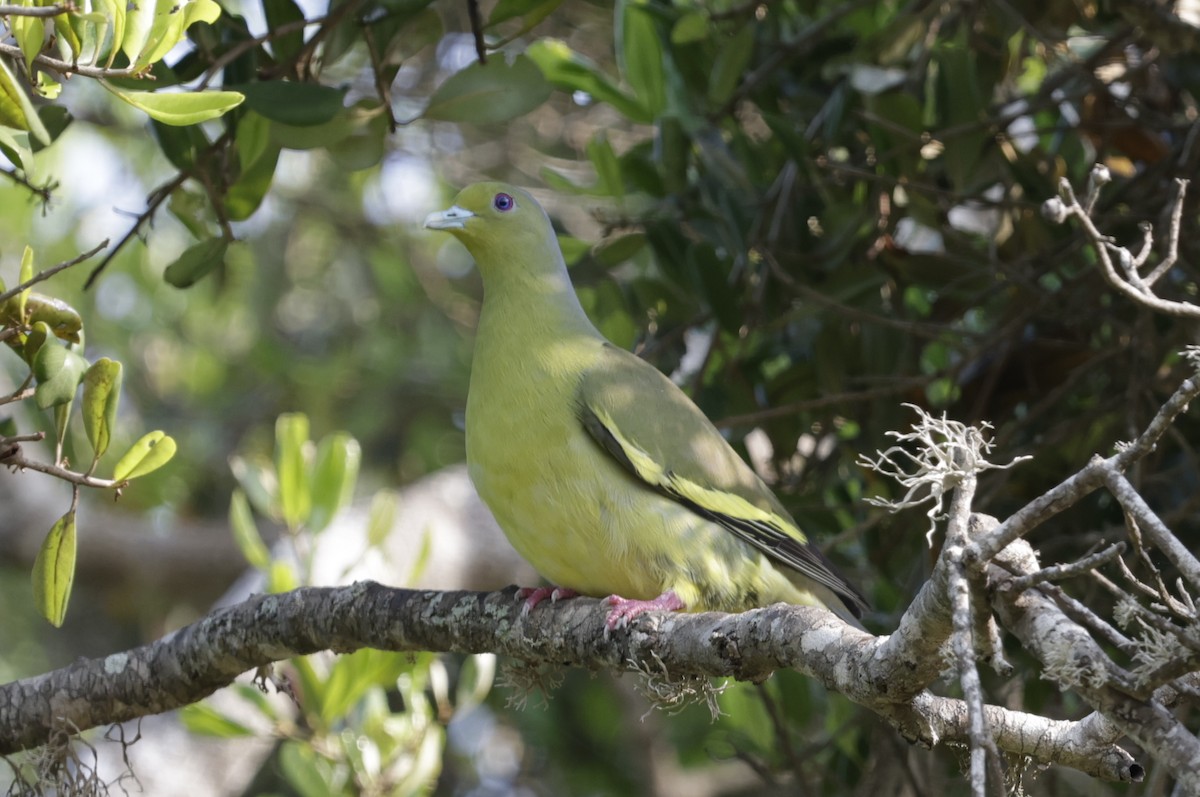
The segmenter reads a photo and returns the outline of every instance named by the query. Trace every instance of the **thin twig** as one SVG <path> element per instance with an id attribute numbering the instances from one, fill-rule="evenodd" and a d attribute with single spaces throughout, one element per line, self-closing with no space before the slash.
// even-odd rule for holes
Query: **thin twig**
<path id="1" fill-rule="evenodd" d="M 63 262 L 40 272 L 25 282 L 20 284 L 9 290 L 0 294 L 0 304 L 15 296 L 34 285 L 47 279 L 62 271 L 84 262 L 92 257 L 109 245 L 109 239 L 106 239 L 92 249 L 68 261 Z"/>
<path id="2" fill-rule="evenodd" d="M 150 66 L 138 66 L 132 65 L 121 68 L 108 68 L 70 62 L 39 54 L 34 59 L 33 64 L 64 77 L 68 77 L 74 74 L 95 78 L 121 78 L 136 77 L 149 80 L 154 78 L 149 74 Z M 24 55 L 19 47 L 0 43 L 0 53 L 16 59 L 23 59 Z"/>
<path id="3" fill-rule="evenodd" d="M 1035 572 L 1015 578 L 1004 585 L 1004 589 L 1022 591 L 1036 585 L 1049 581 L 1056 581 L 1080 575 L 1118 558 L 1124 552 L 1126 545 L 1122 542 L 1118 542 L 1105 549 L 1085 557 L 1075 562 L 1047 567 Z"/>
<path id="4" fill-rule="evenodd" d="M 92 270 L 83 286 L 86 291 L 91 286 L 101 273 L 132 238 L 138 235 L 143 225 L 149 221 L 174 190 L 184 183 L 189 177 L 189 171 L 181 171 L 170 180 L 156 188 L 149 194 L 146 209 L 138 215 L 133 226 L 122 237 L 98 265 Z"/>
<path id="5" fill-rule="evenodd" d="M 97 478 L 73 471 L 58 465 L 48 464 L 25 458 L 16 447 L 0 461 L 1 465 L 17 470 L 31 470 L 43 473 L 77 485 L 101 489 L 121 489 L 129 482 Z"/>
<path id="6" fill-rule="evenodd" d="M 467 6 L 470 25 L 473 35 L 475 48 L 479 64 L 486 65 L 487 61 L 486 45 L 483 32 L 483 27 L 478 0 L 467 0 Z"/>
<path id="7" fill-rule="evenodd" d="M 52 180 L 41 186 L 36 185 L 28 179 L 20 174 L 18 170 L 14 169 L 0 169 L 0 173 L 7 177 L 14 182 L 22 186 L 38 197 L 42 204 L 44 210 L 52 198 L 52 193 L 60 184 L 56 181 Z"/>

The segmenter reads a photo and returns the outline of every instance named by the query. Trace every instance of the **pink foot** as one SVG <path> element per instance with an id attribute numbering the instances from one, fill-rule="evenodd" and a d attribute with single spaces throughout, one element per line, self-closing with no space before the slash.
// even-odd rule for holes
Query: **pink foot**
<path id="1" fill-rule="evenodd" d="M 625 626 L 637 617 L 649 611 L 677 611 L 686 609 L 686 605 L 672 589 L 649 601 L 626 599 L 614 594 L 604 600 L 611 608 L 606 621 L 606 631 Z"/>
<path id="2" fill-rule="evenodd" d="M 578 593 L 568 588 L 553 587 L 523 588 L 518 589 L 516 596 L 518 600 L 524 600 L 525 604 L 522 610 L 522 614 L 527 614 L 540 603 L 548 597 L 553 604 L 559 600 L 576 597 Z"/>

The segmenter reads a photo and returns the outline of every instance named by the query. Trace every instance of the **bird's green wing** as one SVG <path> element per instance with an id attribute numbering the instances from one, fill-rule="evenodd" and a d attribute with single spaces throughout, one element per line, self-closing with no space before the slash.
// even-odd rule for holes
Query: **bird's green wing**
<path id="1" fill-rule="evenodd" d="M 860 592 L 837 573 L 830 562 L 810 543 L 767 486 L 736 453 L 706 417 L 667 377 L 634 355 L 607 344 L 597 364 L 584 375 L 577 394 L 579 419 L 591 437 L 637 481 L 685 506 L 807 578 L 833 590 L 857 617 L 868 607 Z"/>

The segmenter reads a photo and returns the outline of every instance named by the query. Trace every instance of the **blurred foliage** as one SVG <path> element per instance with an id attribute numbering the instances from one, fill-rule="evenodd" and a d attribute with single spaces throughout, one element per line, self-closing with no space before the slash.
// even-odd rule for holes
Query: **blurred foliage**
<path id="1" fill-rule="evenodd" d="M 181 455 L 122 501 L 135 510 L 162 503 L 175 518 L 224 512 L 233 483 L 225 463 L 233 449 L 271 451 L 271 428 L 280 412 L 304 410 L 315 428 L 342 428 L 361 442 L 363 472 L 373 484 L 406 481 L 462 458 L 462 406 L 480 286 L 461 247 L 414 232 L 421 217 L 465 183 L 487 176 L 535 186 L 556 219 L 582 300 L 602 331 L 674 375 L 745 451 L 802 523 L 874 601 L 870 625 L 885 632 L 923 582 L 930 560 L 922 516 L 886 518 L 859 499 L 896 489 L 853 463 L 911 420 L 905 401 L 995 427 L 998 460 L 1033 453 L 1034 461 L 983 478 L 976 509 L 1003 516 L 1138 430 L 1187 371 L 1176 353 L 1194 338 L 1189 324 L 1138 308 L 1108 290 L 1078 232 L 1044 222 L 1037 209 L 1063 176 L 1079 184 L 1097 161 L 1118 178 L 1099 201 L 1096 223 L 1125 243 L 1140 240 L 1140 221 L 1165 229 L 1175 178 L 1197 173 L 1198 30 L 1158 2 L 943 3 L 827 0 L 580 2 L 503 0 L 480 9 L 487 64 L 479 64 L 467 6 L 418 0 L 344 0 L 314 12 L 273 0 L 243 4 L 186 30 L 192 46 L 154 74 L 186 86 L 236 88 L 247 99 L 216 121 L 147 131 L 143 115 L 78 79 L 57 100 L 74 118 L 30 164 L 17 157 L 0 192 L 0 241 L 30 241 L 46 262 L 69 259 L 107 236 L 126 241 L 86 292 L 79 269 L 55 277 L 53 292 L 86 319 L 89 349 L 125 362 L 122 411 L 137 427 L 169 429 Z M 645 720 L 652 731 L 628 731 L 641 711 L 608 682 L 574 674 L 543 711 L 489 711 L 468 740 L 451 730 L 442 793 L 525 787 L 536 793 L 629 793 L 671 783 L 665 762 L 762 772 L 758 794 L 794 776 L 809 794 L 959 792 L 955 755 L 914 753 L 845 700 L 784 676 L 761 688 L 738 684 L 721 699 L 728 715 L 711 726 L 702 710 Z M 1189 416 L 1132 478 L 1188 546 L 1197 546 L 1197 421 Z M 1097 496 L 1032 539 L 1047 561 L 1065 561 L 1124 533 L 1116 504 Z M 1017 650 L 1021 679 L 989 685 L 998 702 L 1054 716 L 1079 716 L 1082 708 L 1042 682 Z M 1160 285 L 1166 298 L 1195 299 L 1196 236 L 1184 232 L 1177 269 Z M 1054 770 L 1025 780 L 1028 794 L 1117 793 Z M 1169 794 L 1170 784 L 1153 776 L 1128 794 Z M 1104 605 L 1087 584 L 1068 585 L 1082 601 Z M 1188 202 L 1184 229 L 1195 229 L 1194 202 Z M 19 265 L 5 249 L 5 277 Z"/>

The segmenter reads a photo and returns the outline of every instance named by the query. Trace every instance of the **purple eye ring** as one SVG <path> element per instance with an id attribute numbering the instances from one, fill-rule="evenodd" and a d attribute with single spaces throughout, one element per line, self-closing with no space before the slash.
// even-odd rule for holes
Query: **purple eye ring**
<path id="1" fill-rule="evenodd" d="M 515 201 L 512 196 L 506 193 L 499 193 L 494 197 L 493 204 L 494 208 L 501 212 L 506 212 L 512 210 L 516 205 Z"/>

